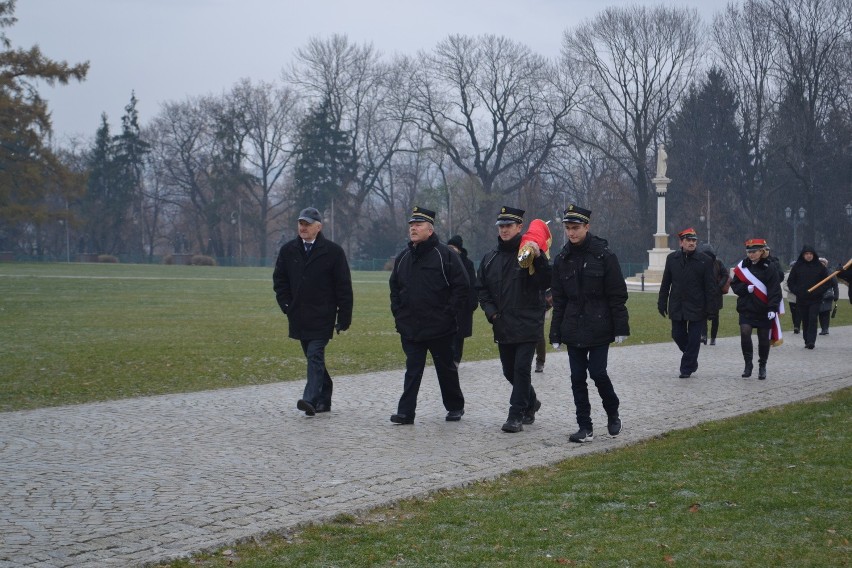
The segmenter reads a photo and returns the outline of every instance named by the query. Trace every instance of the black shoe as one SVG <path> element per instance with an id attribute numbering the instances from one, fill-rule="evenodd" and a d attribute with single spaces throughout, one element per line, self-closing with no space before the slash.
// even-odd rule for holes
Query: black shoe
<path id="1" fill-rule="evenodd" d="M 826 330 L 823 330 L 819 332 L 819 335 L 827 335 L 830 333 Z"/>
<path id="2" fill-rule="evenodd" d="M 711 346 L 715 346 L 716 344 L 716 339 L 714 338 L 710 340 L 710 344 Z"/>
<path id="3" fill-rule="evenodd" d="M 691 373 L 681 373 L 679 376 L 679 378 L 683 379 L 692 377 L 691 376 Z"/>
<path id="4" fill-rule="evenodd" d="M 502 431 L 509 433 L 517 433 L 523 431 L 522 419 L 510 417 L 503 425 L 501 428 Z"/>
<path id="5" fill-rule="evenodd" d="M 569 436 L 569 441 L 577 443 L 585 443 L 593 441 L 593 433 L 592 429 L 585 429 L 581 427 L 578 431 L 570 435 Z"/>
<path id="6" fill-rule="evenodd" d="M 522 423 L 526 425 L 533 424 L 535 421 L 535 415 L 541 407 L 541 401 L 537 399 L 534 404 L 532 408 L 527 410 L 522 418 Z"/>
<path id="7" fill-rule="evenodd" d="M 542 373 L 543 371 L 544 365 L 543 363 L 539 364 L 537 362 L 534 372 L 538 373 Z"/>
<path id="8" fill-rule="evenodd" d="M 815 345 L 814 343 L 809 343 L 804 346 L 808 349 L 814 349 Z"/>
<path id="9" fill-rule="evenodd" d="M 302 411 L 308 416 L 314 416 L 316 412 L 315 408 L 310 402 L 300 399 L 297 403 L 297 409 Z"/>
<path id="10" fill-rule="evenodd" d="M 793 332 L 794 334 L 798 334 L 800 333 L 800 329 L 798 328 L 794 328 Z"/>
<path id="11" fill-rule="evenodd" d="M 315 412 L 318 413 L 330 412 L 331 409 L 330 404 L 318 403 L 315 407 Z"/>
<path id="12" fill-rule="evenodd" d="M 607 428 L 608 432 L 610 436 L 617 436 L 621 432 L 622 426 L 620 418 L 616 417 L 610 417 L 608 421 Z"/>
<path id="13" fill-rule="evenodd" d="M 459 410 L 453 410 L 448 412 L 446 416 L 446 421 L 460 421 L 465 412 L 463 408 Z"/>
<path id="14" fill-rule="evenodd" d="M 390 416 L 390 421 L 396 424 L 405 425 L 409 425 L 414 423 L 414 418 L 408 416 L 404 414 L 394 414 Z"/>
<path id="15" fill-rule="evenodd" d="M 753 363 L 745 363 L 745 367 L 743 372 L 741 376 L 744 378 L 748 378 L 752 375 L 753 367 Z"/>
<path id="16" fill-rule="evenodd" d="M 766 364 L 759 364 L 758 377 L 759 380 L 764 380 L 767 378 L 766 369 Z"/>
<path id="17" fill-rule="evenodd" d="M 705 336 L 701 336 L 701 342 L 705 345 L 707 345 L 707 337 Z"/>

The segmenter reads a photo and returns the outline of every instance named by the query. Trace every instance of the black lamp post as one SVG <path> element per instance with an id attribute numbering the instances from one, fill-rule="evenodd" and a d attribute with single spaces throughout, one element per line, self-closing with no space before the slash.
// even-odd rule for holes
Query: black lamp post
<path id="1" fill-rule="evenodd" d="M 793 236 L 791 256 L 794 260 L 797 255 L 797 229 L 798 225 L 803 224 L 806 213 L 806 209 L 803 207 L 798 208 L 798 216 L 789 206 L 784 209 L 786 219 L 793 225 Z"/>

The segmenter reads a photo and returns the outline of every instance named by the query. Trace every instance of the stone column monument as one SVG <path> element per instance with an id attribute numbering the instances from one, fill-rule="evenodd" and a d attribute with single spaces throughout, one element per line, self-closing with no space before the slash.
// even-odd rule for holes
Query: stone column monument
<path id="1" fill-rule="evenodd" d="M 668 246 L 668 235 L 665 231 L 665 198 L 668 184 L 672 181 L 666 176 L 667 164 L 667 155 L 664 145 L 660 144 L 657 155 L 656 174 L 652 181 L 655 185 L 657 197 L 657 227 L 654 236 L 654 249 L 648 250 L 649 256 L 649 267 L 644 273 L 646 282 L 660 283 L 662 279 L 666 258 L 672 251 Z"/>

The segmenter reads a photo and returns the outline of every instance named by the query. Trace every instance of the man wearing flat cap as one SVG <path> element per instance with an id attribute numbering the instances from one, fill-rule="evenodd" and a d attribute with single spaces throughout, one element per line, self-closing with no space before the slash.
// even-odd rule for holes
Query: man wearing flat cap
<path id="1" fill-rule="evenodd" d="M 296 407 L 308 416 L 330 411 L 333 387 L 333 383 L 325 364 L 325 349 L 336 327 L 338 333 L 348 329 L 352 321 L 353 295 L 350 270 L 343 248 L 323 236 L 321 215 L 316 208 L 309 207 L 302 210 L 298 219 L 298 236 L 280 247 L 273 276 L 274 289 L 279 306 L 289 321 L 289 338 L 300 340 L 303 352 L 307 360 L 307 382 L 302 397 Z"/>
<path id="2" fill-rule="evenodd" d="M 406 358 L 406 369 L 402 396 L 399 401 L 397 412 L 390 417 L 391 422 L 401 425 L 414 424 L 418 394 L 426 362 L 427 354 L 431 354 L 447 415 L 445 421 L 459 421 L 464 413 L 464 399 L 459 382 L 458 369 L 453 359 L 453 341 L 458 328 L 457 321 L 459 313 L 467 308 L 469 288 L 468 276 L 459 256 L 442 243 L 434 232 L 435 212 L 415 205 L 409 219 L 409 241 L 405 249 L 396 256 L 389 281 L 391 308 Z"/>
<path id="3" fill-rule="evenodd" d="M 512 386 L 508 418 L 501 428 L 504 432 L 515 433 L 522 431 L 524 424 L 532 424 L 541 405 L 531 382 L 531 368 L 537 345 L 543 334 L 546 309 L 544 293 L 550 286 L 551 276 L 551 267 L 546 257 L 536 248 L 531 271 L 521 267 L 518 261 L 525 211 L 504 205 L 497 216 L 498 238 L 496 248 L 485 255 L 480 264 L 476 284 L 480 305 L 492 328 L 494 339 L 497 343 L 504 376 Z"/>
<path id="4" fill-rule="evenodd" d="M 591 211 L 573 204 L 564 211 L 563 220 L 567 243 L 555 258 L 552 278 L 553 316 L 550 331 L 550 342 L 556 350 L 564 343 L 568 350 L 571 384 L 579 430 L 569 436 L 569 441 L 579 443 L 591 442 L 593 438 L 593 425 L 586 375 L 593 380 L 607 415 L 607 431 L 612 436 L 617 436 L 621 430 L 619 411 L 620 402 L 607 371 L 609 343 L 622 343 L 630 334 L 628 312 L 626 306 L 628 295 L 626 285 L 617 257 L 609 250 L 607 241 L 590 233 Z"/>
<path id="5" fill-rule="evenodd" d="M 714 296 L 717 287 L 713 273 L 713 261 L 709 256 L 696 251 L 698 239 L 696 231 L 691 227 L 678 233 L 680 241 L 680 249 L 668 255 L 658 297 L 658 310 L 662 317 L 670 317 L 672 327 L 671 336 L 682 353 L 680 365 L 680 378 L 688 378 L 697 370 L 702 331 L 706 328 L 706 320 L 715 301 Z"/>

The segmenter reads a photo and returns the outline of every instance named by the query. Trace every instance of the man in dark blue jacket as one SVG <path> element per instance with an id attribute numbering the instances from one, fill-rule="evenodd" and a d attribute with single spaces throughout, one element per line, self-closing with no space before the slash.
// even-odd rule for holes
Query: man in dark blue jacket
<path id="1" fill-rule="evenodd" d="M 497 217 L 498 233 L 497 248 L 486 254 L 480 265 L 476 284 L 480 305 L 488 321 L 492 324 L 494 339 L 497 343 L 504 376 L 512 385 L 508 418 L 501 428 L 504 432 L 515 433 L 523 431 L 523 424 L 532 424 L 541 405 L 531 384 L 531 367 L 537 345 L 544 331 L 545 307 L 544 292 L 550 285 L 551 267 L 545 255 L 537 250 L 532 266 L 533 273 L 519 265 L 518 256 L 522 235 L 524 210 L 504 206 Z"/>
<path id="2" fill-rule="evenodd" d="M 466 271 L 459 256 L 439 241 L 434 229 L 435 212 L 421 207 L 414 207 L 409 222 L 409 242 L 406 248 L 396 256 L 389 281 L 391 308 L 406 358 L 406 369 L 403 392 L 398 405 L 398 411 L 389 418 L 396 424 L 414 424 L 417 399 L 428 352 L 432 357 L 447 414 L 446 421 L 459 421 L 464 413 L 464 399 L 459 382 L 458 370 L 453 359 L 453 340 L 457 330 L 457 318 L 459 313 L 466 308 L 470 285 Z"/>
<path id="3" fill-rule="evenodd" d="M 297 403 L 297 408 L 312 417 L 316 412 L 330 412 L 333 382 L 325 365 L 325 349 L 336 327 L 338 333 L 348 329 L 352 321 L 353 295 L 350 270 L 343 248 L 323 236 L 321 216 L 317 209 L 311 207 L 301 210 L 298 222 L 298 237 L 282 245 L 277 258 L 273 279 L 277 302 L 289 321 L 289 337 L 300 340 L 307 362 L 307 381 L 302 398 Z"/>
<path id="4" fill-rule="evenodd" d="M 626 304 L 628 293 L 617 257 L 609 251 L 607 241 L 591 234 L 589 230 L 591 211 L 575 205 L 570 205 L 564 212 L 563 221 L 568 241 L 555 259 L 552 278 L 553 316 L 550 332 L 550 342 L 556 350 L 563 342 L 568 349 L 572 388 L 579 430 L 569 436 L 569 441 L 578 443 L 591 442 L 593 438 L 593 426 L 587 383 L 587 372 L 595 384 L 608 418 L 608 433 L 614 437 L 620 433 L 619 401 L 607 371 L 608 351 L 610 342 L 622 343 L 630 333 Z"/>
<path id="5" fill-rule="evenodd" d="M 715 303 L 714 295 L 717 288 L 713 274 L 713 260 L 705 254 L 696 251 L 698 237 L 696 232 L 692 227 L 679 232 L 680 249 L 667 256 L 664 272 L 658 297 L 658 311 L 664 318 L 668 315 L 672 323 L 672 337 L 682 353 L 680 365 L 680 378 L 688 378 L 697 370 L 702 331 L 706 328 L 706 320 L 711 307 Z"/>

